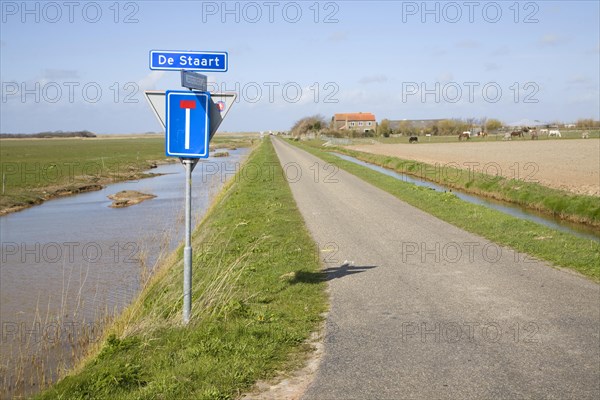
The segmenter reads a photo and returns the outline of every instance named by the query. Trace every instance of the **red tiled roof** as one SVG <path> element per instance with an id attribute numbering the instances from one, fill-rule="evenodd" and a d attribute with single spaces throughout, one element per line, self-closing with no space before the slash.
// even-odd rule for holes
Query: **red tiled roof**
<path id="1" fill-rule="evenodd" d="M 334 119 L 336 121 L 376 121 L 375 116 L 371 113 L 341 113 L 339 114 L 335 114 Z"/>

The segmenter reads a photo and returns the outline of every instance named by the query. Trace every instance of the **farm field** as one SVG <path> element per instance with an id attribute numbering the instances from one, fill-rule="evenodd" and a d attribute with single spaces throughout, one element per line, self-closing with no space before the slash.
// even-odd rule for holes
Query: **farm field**
<path id="1" fill-rule="evenodd" d="M 177 161 L 164 156 L 164 135 L 105 135 L 95 138 L 8 139 L 3 137 L 0 142 L 0 156 L 2 160 L 0 167 L 0 216 L 35 205 L 49 199 L 90 191 L 99 190 L 107 184 L 153 176 L 148 170 L 157 164 Z M 222 148 L 246 147 L 251 145 L 252 138 L 249 134 L 237 135 L 225 135 L 221 134 L 214 137 L 210 144 L 211 150 Z"/>
<path id="2" fill-rule="evenodd" d="M 391 156 L 423 162 L 436 165 L 458 167 L 488 174 L 520 179 L 529 182 L 536 182 L 542 185 L 584 195 L 600 196 L 600 141 L 593 139 L 575 139 L 573 140 L 556 140 L 530 141 L 520 140 L 497 142 L 430 143 L 426 145 L 392 144 L 380 144 L 347 146 L 351 149 L 364 152 Z"/>

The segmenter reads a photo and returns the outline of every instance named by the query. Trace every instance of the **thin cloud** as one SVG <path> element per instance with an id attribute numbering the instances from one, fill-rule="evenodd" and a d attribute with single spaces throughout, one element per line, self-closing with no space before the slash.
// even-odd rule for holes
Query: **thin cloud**
<path id="1" fill-rule="evenodd" d="M 145 76 L 145 77 L 138 81 L 138 85 L 141 90 L 151 90 L 155 89 L 157 82 L 164 76 L 165 72 L 166 71 L 151 71 L 150 73 Z"/>
<path id="2" fill-rule="evenodd" d="M 486 72 L 499 70 L 501 68 L 495 63 L 493 63 L 489 62 L 484 64 L 484 68 Z"/>
<path id="3" fill-rule="evenodd" d="M 440 82 L 444 83 L 446 82 L 450 82 L 454 80 L 454 77 L 452 73 L 450 72 L 447 72 L 443 73 L 437 77 L 437 81 Z"/>
<path id="4" fill-rule="evenodd" d="M 478 48 L 480 45 L 480 43 L 476 41 L 472 40 L 464 40 L 456 43 L 456 47 L 461 48 L 469 49 Z"/>
<path id="5" fill-rule="evenodd" d="M 561 44 L 564 40 L 560 37 L 558 35 L 552 34 L 545 34 L 538 42 L 539 44 L 543 46 L 556 46 Z"/>
<path id="6" fill-rule="evenodd" d="M 388 80 L 387 76 L 381 74 L 377 74 L 377 75 L 368 76 L 364 77 L 359 80 L 359 83 L 363 84 L 378 83 L 382 83 L 387 81 Z"/>
<path id="7" fill-rule="evenodd" d="M 328 40 L 332 42 L 337 42 L 335 43 L 346 41 L 348 38 L 348 36 L 346 32 L 340 32 L 342 31 L 338 32 L 335 32 L 331 34 L 328 36 Z"/>
<path id="8" fill-rule="evenodd" d="M 581 75 L 577 75 L 572 77 L 567 81 L 569 84 L 587 84 L 591 82 L 591 78 L 586 76 Z"/>
<path id="9" fill-rule="evenodd" d="M 56 80 L 77 79 L 79 78 L 79 74 L 76 70 L 54 69 L 45 69 L 43 73 L 42 78 L 44 80 L 52 81 Z"/>
<path id="10" fill-rule="evenodd" d="M 510 50 L 508 46 L 503 46 L 498 48 L 491 53 L 491 55 L 496 56 L 501 56 L 508 55 L 510 52 Z"/>

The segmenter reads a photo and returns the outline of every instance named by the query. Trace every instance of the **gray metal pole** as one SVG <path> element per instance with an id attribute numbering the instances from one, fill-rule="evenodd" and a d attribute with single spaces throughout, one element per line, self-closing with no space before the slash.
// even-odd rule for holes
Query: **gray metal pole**
<path id="1" fill-rule="evenodd" d="M 194 160 L 186 159 L 183 162 L 186 172 L 185 203 L 185 236 L 184 259 L 183 295 L 183 323 L 186 324 L 189 322 L 191 314 L 192 273 L 192 259 L 191 236 L 191 193 L 193 161 Z"/>

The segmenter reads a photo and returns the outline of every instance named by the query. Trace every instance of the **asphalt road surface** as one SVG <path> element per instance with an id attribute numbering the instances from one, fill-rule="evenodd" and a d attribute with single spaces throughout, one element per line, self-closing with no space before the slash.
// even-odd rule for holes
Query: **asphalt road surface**
<path id="1" fill-rule="evenodd" d="M 328 276 L 332 306 L 326 322 L 325 352 L 315 379 L 304 395 L 304 399 L 485 399 L 496 398 L 509 399 L 540 398 L 573 399 L 600 398 L 600 290 L 597 284 L 567 271 L 562 271 L 452 226 L 410 206 L 348 173 L 329 166 L 323 161 L 276 138 L 273 143 L 286 173 L 297 204 L 320 251 Z"/>

